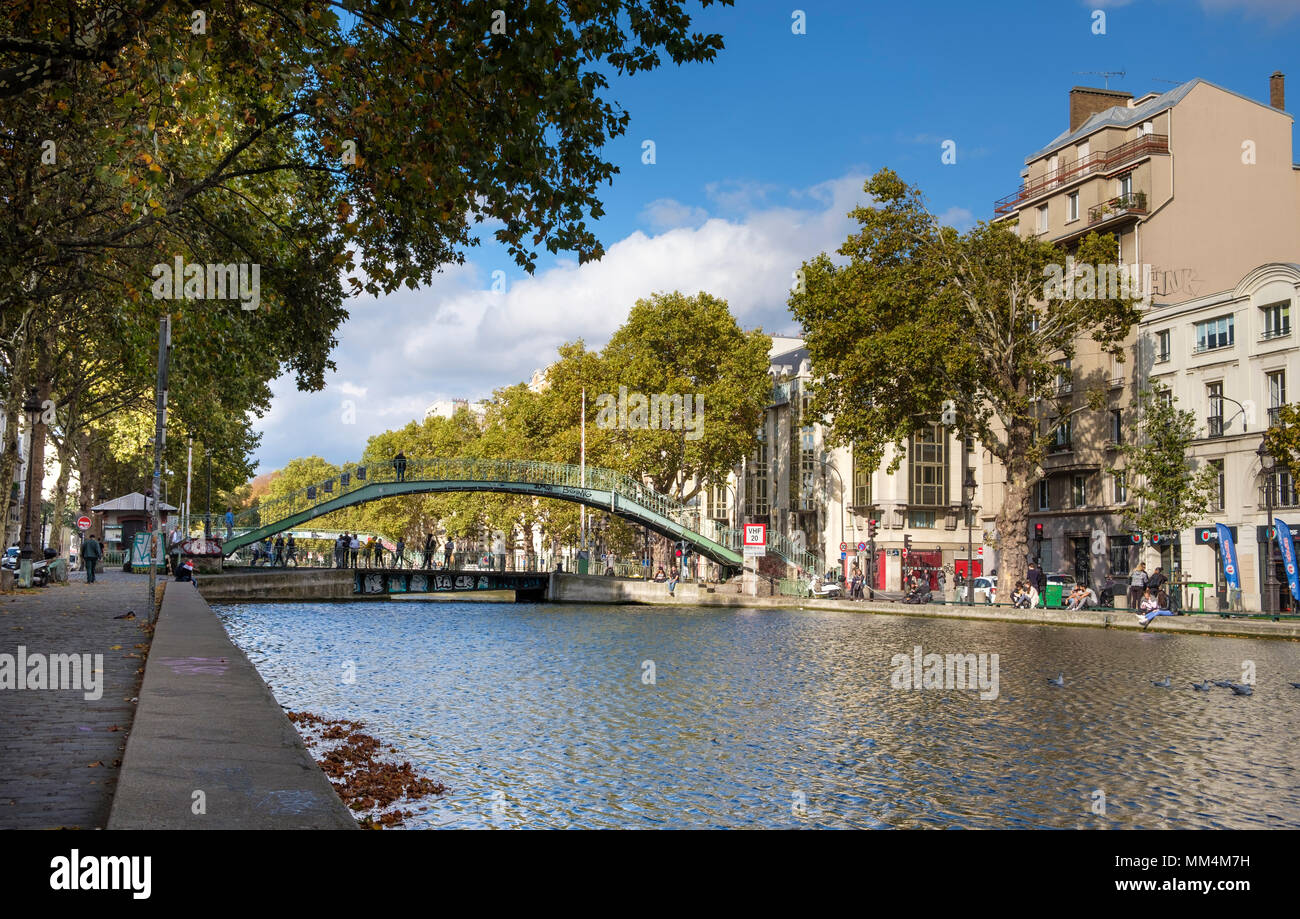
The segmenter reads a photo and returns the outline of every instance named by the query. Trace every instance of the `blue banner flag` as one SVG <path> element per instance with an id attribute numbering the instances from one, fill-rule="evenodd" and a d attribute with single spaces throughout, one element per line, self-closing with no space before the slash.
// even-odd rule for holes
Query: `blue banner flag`
<path id="1" fill-rule="evenodd" d="M 1287 524 L 1278 518 L 1274 521 L 1276 538 L 1284 565 L 1290 590 L 1293 598 L 1300 600 L 1300 574 L 1297 570 L 1295 547 L 1291 530 Z"/>
<path id="2" fill-rule="evenodd" d="M 1235 545 L 1232 538 L 1231 532 L 1227 526 L 1221 523 L 1216 525 L 1226 584 L 1229 589 L 1240 590 L 1240 584 Z"/>

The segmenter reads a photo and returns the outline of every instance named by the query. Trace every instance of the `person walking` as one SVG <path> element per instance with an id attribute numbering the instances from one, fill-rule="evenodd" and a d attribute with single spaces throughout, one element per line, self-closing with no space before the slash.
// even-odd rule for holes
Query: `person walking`
<path id="1" fill-rule="evenodd" d="M 404 482 L 407 463 L 407 460 L 403 452 L 399 451 L 394 458 L 392 462 L 395 470 L 397 483 Z"/>
<path id="2" fill-rule="evenodd" d="M 183 535 L 179 526 L 172 528 L 169 543 L 169 552 L 171 559 L 171 573 L 174 575 L 179 568 L 180 564 L 182 537 Z"/>
<path id="3" fill-rule="evenodd" d="M 92 533 L 83 542 L 81 551 L 87 576 L 86 583 L 95 583 L 96 568 L 102 556 L 102 549 L 96 537 Z"/>
<path id="4" fill-rule="evenodd" d="M 226 539 L 232 539 L 234 534 L 233 533 L 234 517 L 233 510 L 229 505 L 225 513 Z"/>
<path id="5" fill-rule="evenodd" d="M 360 550 L 360 542 L 358 534 L 354 533 L 350 536 L 349 547 L 351 566 L 354 570 L 357 566 L 358 557 Z"/>
<path id="6" fill-rule="evenodd" d="M 436 547 L 436 542 L 433 533 L 427 533 L 423 549 L 422 569 L 431 569 L 433 565 L 433 558 Z"/>
<path id="7" fill-rule="evenodd" d="M 1144 563 L 1139 563 L 1131 575 L 1128 593 L 1128 605 L 1130 609 L 1138 609 L 1148 583 L 1149 577 Z"/>
<path id="8" fill-rule="evenodd" d="M 296 557 L 296 546 L 294 536 L 290 532 L 285 547 L 286 555 L 284 563 L 286 568 L 288 562 L 292 561 L 296 569 L 298 566 L 298 561 Z"/>
<path id="9" fill-rule="evenodd" d="M 396 543 L 395 554 L 395 567 L 404 567 L 404 561 L 405 541 L 403 536 L 399 536 Z"/>
<path id="10" fill-rule="evenodd" d="M 1032 562 L 1027 573 L 1027 581 L 1028 585 L 1035 593 L 1041 593 L 1043 584 L 1042 571 L 1036 562 Z"/>
<path id="11" fill-rule="evenodd" d="M 286 567 L 285 552 L 286 545 L 283 534 L 278 534 L 274 544 L 274 552 L 272 566 Z"/>
<path id="12" fill-rule="evenodd" d="M 451 569 L 453 565 L 454 551 L 454 541 L 449 538 L 444 546 L 444 569 Z"/>

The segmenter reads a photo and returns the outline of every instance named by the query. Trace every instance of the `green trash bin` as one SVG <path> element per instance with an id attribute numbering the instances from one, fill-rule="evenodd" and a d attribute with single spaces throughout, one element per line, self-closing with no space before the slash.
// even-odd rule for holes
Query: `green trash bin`
<path id="1" fill-rule="evenodd" d="M 1059 608 L 1063 607 L 1062 598 L 1063 585 L 1059 583 L 1048 583 L 1045 587 L 1045 594 L 1044 598 L 1045 606 L 1049 608 Z"/>
<path id="2" fill-rule="evenodd" d="M 588 574 L 589 568 L 589 562 L 588 553 L 585 551 L 580 551 L 578 557 L 577 564 L 578 568 L 577 573 L 580 575 L 584 575 Z"/>

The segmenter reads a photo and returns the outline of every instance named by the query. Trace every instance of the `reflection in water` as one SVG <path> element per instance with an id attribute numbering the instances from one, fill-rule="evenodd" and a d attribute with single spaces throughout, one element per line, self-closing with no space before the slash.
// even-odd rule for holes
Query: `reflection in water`
<path id="1" fill-rule="evenodd" d="M 1300 648 L 1294 643 L 866 615 L 834 611 L 736 610 L 431 602 L 223 605 L 217 610 L 285 707 L 360 721 L 452 791 L 412 826 L 501 827 L 1300 827 L 1295 735 L 1300 716 Z M 999 697 L 982 702 L 976 689 L 892 689 L 890 659 L 921 645 L 926 653 L 999 654 Z M 1254 661 L 1258 682 L 1251 698 L 1220 688 L 1198 693 L 1188 684 L 1200 678 L 1241 680 L 1243 660 Z M 1066 676 L 1061 689 L 1046 682 L 1060 671 Z M 1152 686 L 1170 673 L 1172 689 Z"/>

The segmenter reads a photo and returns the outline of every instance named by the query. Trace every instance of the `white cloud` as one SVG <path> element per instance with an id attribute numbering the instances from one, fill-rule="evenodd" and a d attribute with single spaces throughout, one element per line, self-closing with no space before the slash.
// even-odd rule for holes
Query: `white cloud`
<path id="1" fill-rule="evenodd" d="M 657 230 L 665 230 L 688 226 L 692 227 L 697 226 L 707 220 L 709 215 L 704 209 L 690 206 L 669 198 L 661 198 L 646 204 L 640 214 L 640 221 Z"/>
<path id="2" fill-rule="evenodd" d="M 960 232 L 964 232 L 972 227 L 975 222 L 975 217 L 969 209 L 954 206 L 939 214 L 936 218 L 941 225 L 954 227 Z"/>
<path id="3" fill-rule="evenodd" d="M 657 234 L 635 233 L 608 246 L 604 259 L 580 266 L 570 259 L 528 278 L 510 275 L 504 293 L 490 291 L 492 265 L 472 263 L 451 267 L 428 287 L 350 302 L 351 317 L 339 333 L 340 344 L 334 356 L 338 367 L 321 393 L 298 394 L 289 378 L 276 381 L 272 410 L 263 421 L 262 471 L 278 467 L 295 456 L 319 454 L 336 463 L 360 455 L 369 436 L 423 417 L 424 408 L 435 399 L 479 398 L 500 387 L 528 380 L 533 370 L 553 362 L 557 345 L 582 337 L 592 348 L 602 347 L 638 298 L 675 289 L 691 294 L 703 290 L 725 299 L 743 327 L 787 332 L 794 327 L 786 305 L 794 269 L 822 251 L 833 252 L 856 225 L 845 215 L 865 199 L 863 174 L 853 174 L 789 193 L 796 204 L 751 211 L 742 219 L 711 218 L 696 226 L 680 226 Z M 347 424 L 344 399 L 354 402 L 355 422 Z"/>

